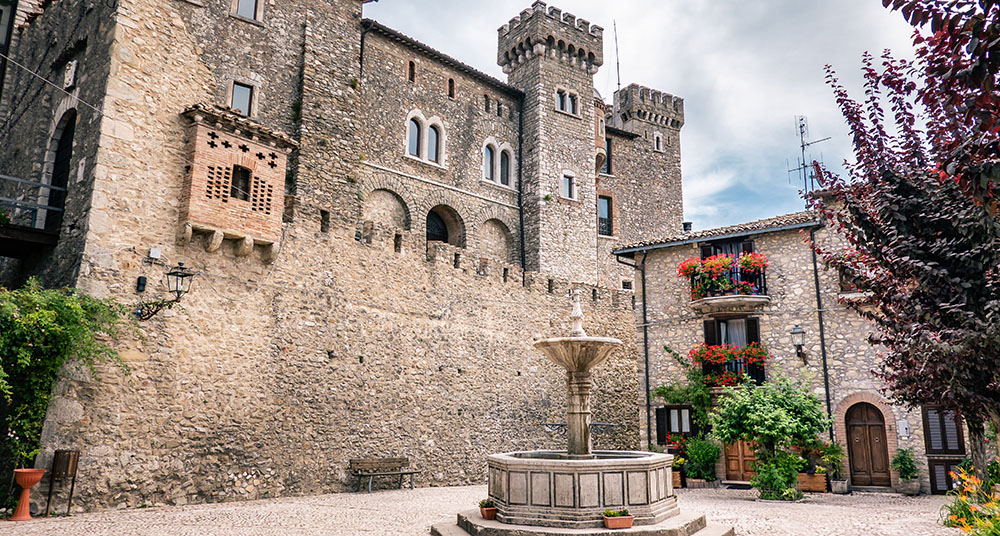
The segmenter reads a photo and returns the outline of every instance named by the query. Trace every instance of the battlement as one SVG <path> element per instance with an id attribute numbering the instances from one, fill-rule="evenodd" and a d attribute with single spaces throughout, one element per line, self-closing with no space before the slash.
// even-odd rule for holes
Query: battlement
<path id="1" fill-rule="evenodd" d="M 586 20 L 538 0 L 532 4 L 531 8 L 524 10 L 498 29 L 498 63 L 506 72 L 534 56 L 540 56 L 567 62 L 593 75 L 603 63 L 603 28 Z"/>
<path id="2" fill-rule="evenodd" d="M 519 266 L 481 255 L 475 251 L 441 242 L 427 242 L 423 234 L 369 221 L 360 221 L 353 235 L 356 241 L 382 253 L 392 253 L 403 256 L 423 256 L 422 261 L 452 272 L 453 276 L 462 280 L 487 282 L 491 285 L 508 285 L 512 288 L 522 288 L 526 292 L 533 294 L 565 295 L 570 289 L 580 289 L 584 296 L 593 306 L 625 310 L 631 310 L 633 292 L 577 282 L 542 272 L 524 270 Z"/>
<path id="3" fill-rule="evenodd" d="M 633 83 L 626 87 L 614 93 L 614 108 L 624 123 L 630 120 L 639 120 L 659 124 L 671 128 L 680 129 L 684 123 L 684 115 L 683 98 L 664 92 Z"/>

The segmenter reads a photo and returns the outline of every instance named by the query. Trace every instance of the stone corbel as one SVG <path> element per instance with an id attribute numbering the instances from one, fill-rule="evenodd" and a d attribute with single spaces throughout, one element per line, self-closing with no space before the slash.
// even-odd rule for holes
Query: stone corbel
<path id="1" fill-rule="evenodd" d="M 268 263 L 272 263 L 277 258 L 280 248 L 278 243 L 273 243 L 263 246 L 263 260 Z"/>
<path id="2" fill-rule="evenodd" d="M 184 245 L 189 244 L 192 238 L 193 232 L 193 227 L 190 222 L 186 222 L 182 225 L 177 237 L 177 242 Z"/>
<path id="3" fill-rule="evenodd" d="M 224 238 L 224 234 L 218 230 L 214 230 L 206 237 L 205 248 L 206 252 L 214 252 L 219 250 L 222 244 Z"/>
<path id="4" fill-rule="evenodd" d="M 240 257 L 244 257 L 249 255 L 253 251 L 254 245 L 254 240 L 251 236 L 247 236 L 242 239 L 239 242 L 235 252 L 236 256 Z"/>

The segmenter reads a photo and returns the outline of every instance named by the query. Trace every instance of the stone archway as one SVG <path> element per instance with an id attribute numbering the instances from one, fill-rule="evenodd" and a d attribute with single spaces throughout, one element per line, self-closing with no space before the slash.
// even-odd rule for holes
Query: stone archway
<path id="1" fill-rule="evenodd" d="M 75 108 L 68 108 L 59 118 L 50 138 L 48 149 L 45 156 L 45 165 L 43 175 L 43 183 L 51 185 L 60 189 L 41 188 L 39 193 L 38 204 L 62 209 L 65 205 L 67 190 L 71 171 L 72 157 L 77 117 L 77 112 Z M 59 232 L 62 223 L 64 212 L 44 209 L 40 209 L 34 225 L 50 232 Z"/>
<path id="2" fill-rule="evenodd" d="M 384 188 L 379 188 L 370 192 L 365 198 L 362 210 L 362 220 L 406 230 L 411 229 L 410 213 L 409 208 L 401 196 L 394 191 Z"/>
<path id="3" fill-rule="evenodd" d="M 483 255 L 505 263 L 514 264 L 515 260 L 512 233 L 505 223 L 497 219 L 489 219 L 480 226 L 478 232 L 478 240 L 480 251 Z"/>
<path id="4" fill-rule="evenodd" d="M 885 427 L 885 439 L 884 443 L 886 452 L 889 459 L 896 454 L 898 447 L 898 439 L 895 416 L 890 405 L 880 396 L 873 392 L 857 392 L 841 400 L 837 405 L 834 416 L 834 426 L 836 440 L 847 449 L 849 443 L 848 414 L 851 409 L 860 403 L 867 403 L 880 413 Z M 898 475 L 896 471 L 890 471 L 890 486 L 894 488 L 898 485 Z M 850 475 L 850 460 L 845 458 L 846 467 L 843 468 L 846 474 Z"/>
<path id="5" fill-rule="evenodd" d="M 426 221 L 426 236 L 428 242 L 438 241 L 461 247 L 465 247 L 466 234 L 464 222 L 458 212 L 448 205 L 441 204 L 433 207 L 427 212 Z"/>

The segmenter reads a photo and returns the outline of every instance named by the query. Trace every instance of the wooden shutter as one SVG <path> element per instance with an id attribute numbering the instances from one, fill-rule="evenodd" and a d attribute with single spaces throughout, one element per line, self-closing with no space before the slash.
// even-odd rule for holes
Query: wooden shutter
<path id="1" fill-rule="evenodd" d="M 705 344 L 710 345 L 716 345 L 720 344 L 719 339 L 720 339 L 716 320 L 704 320 L 704 334 Z"/>
<path id="2" fill-rule="evenodd" d="M 746 318 L 747 343 L 751 343 L 755 342 L 760 343 L 759 319 L 755 317 Z"/>
<path id="3" fill-rule="evenodd" d="M 661 445 L 666 443 L 667 429 L 667 419 L 666 408 L 661 407 L 656 409 L 656 442 Z"/>
<path id="4" fill-rule="evenodd" d="M 741 246 L 743 254 L 744 253 L 750 253 L 754 251 L 754 243 L 752 240 L 748 240 L 743 242 Z"/>
<path id="5" fill-rule="evenodd" d="M 965 455 L 964 440 L 960 420 L 956 415 L 954 411 L 935 406 L 924 406 L 923 411 L 923 420 L 925 436 L 925 449 L 928 454 L 946 454 Z"/>
<path id="6" fill-rule="evenodd" d="M 713 246 L 709 245 L 702 245 L 700 249 L 701 258 L 704 259 L 713 255 L 714 254 L 714 250 Z"/>

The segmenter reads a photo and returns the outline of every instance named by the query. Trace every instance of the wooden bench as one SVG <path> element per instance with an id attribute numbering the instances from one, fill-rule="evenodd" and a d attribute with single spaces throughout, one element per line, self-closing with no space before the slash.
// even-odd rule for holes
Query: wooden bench
<path id="1" fill-rule="evenodd" d="M 350 459 L 349 464 L 350 470 L 358 479 L 356 491 L 360 491 L 363 478 L 368 478 L 368 492 L 372 492 L 372 482 L 375 476 L 398 476 L 398 484 L 401 489 L 404 476 L 409 475 L 410 488 L 413 489 L 413 475 L 421 472 L 409 468 L 409 462 L 408 458 L 377 458 L 375 459 Z"/>

